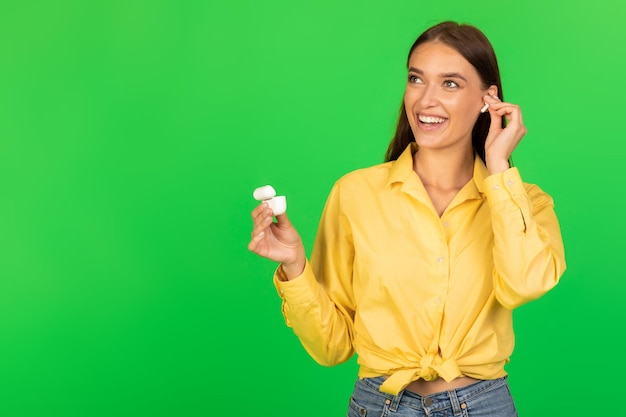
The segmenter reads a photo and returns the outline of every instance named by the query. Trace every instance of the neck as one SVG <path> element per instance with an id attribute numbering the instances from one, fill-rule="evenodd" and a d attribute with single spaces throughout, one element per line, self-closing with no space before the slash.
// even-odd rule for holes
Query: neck
<path id="1" fill-rule="evenodd" d="M 414 154 L 413 161 L 413 168 L 420 178 L 425 186 L 432 187 L 442 190 L 459 190 L 473 177 L 474 157 L 473 148 L 450 152 L 450 149 L 443 151 L 438 151 L 427 149 L 420 149 Z"/>

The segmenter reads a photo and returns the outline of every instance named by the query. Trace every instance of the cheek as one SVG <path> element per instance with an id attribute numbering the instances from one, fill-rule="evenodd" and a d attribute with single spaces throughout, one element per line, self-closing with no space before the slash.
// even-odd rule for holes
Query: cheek
<path id="1" fill-rule="evenodd" d="M 409 110 L 412 100 L 413 102 L 410 91 L 406 90 L 404 95 L 403 98 L 404 105 L 406 110 L 408 114 Z"/>
<path id="2" fill-rule="evenodd" d="M 404 97 L 404 102 L 405 106 L 409 107 L 412 106 L 419 100 L 420 96 L 420 89 L 418 88 L 411 88 L 407 87 L 405 90 Z"/>
<path id="3" fill-rule="evenodd" d="M 409 92 L 407 91 L 404 96 L 403 100 L 405 111 L 410 122 L 411 122 L 411 116 L 409 116 L 413 113 L 412 110 L 414 100 Z"/>
<path id="4" fill-rule="evenodd" d="M 459 113 L 461 120 L 462 124 L 465 126 L 464 130 L 471 130 L 475 124 L 478 118 L 479 114 L 479 110 L 477 110 L 472 106 L 463 106 L 459 109 Z"/>
<path id="5" fill-rule="evenodd" d="M 455 114 L 457 119 L 473 125 L 478 118 L 479 114 L 480 107 L 477 107 L 477 104 L 470 100 L 458 100 L 454 98 L 450 98 L 444 105 L 448 108 L 447 109 Z"/>

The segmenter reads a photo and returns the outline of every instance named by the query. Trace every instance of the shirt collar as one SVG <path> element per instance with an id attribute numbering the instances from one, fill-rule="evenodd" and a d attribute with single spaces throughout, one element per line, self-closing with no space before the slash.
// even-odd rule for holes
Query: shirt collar
<path id="1" fill-rule="evenodd" d="M 415 142 L 411 142 L 405 149 L 395 162 L 394 160 L 389 173 L 387 184 L 389 185 L 398 182 L 404 183 L 413 173 L 413 155 L 417 150 L 417 145 Z"/>
<path id="2" fill-rule="evenodd" d="M 473 181 L 475 185 L 478 192 L 484 195 L 484 181 L 489 175 L 488 171 L 485 164 L 478 154 L 475 154 Z"/>
<path id="3" fill-rule="evenodd" d="M 411 142 L 405 149 L 395 162 L 391 166 L 388 177 L 387 184 L 390 185 L 397 182 L 404 183 L 408 181 L 414 173 L 413 168 L 413 156 L 417 149 L 417 145 L 415 142 Z M 481 158 L 476 153 L 475 156 L 473 178 L 473 183 L 474 187 L 469 188 L 475 192 L 470 192 L 474 198 L 482 198 L 480 194 L 484 194 L 484 181 L 489 175 L 489 174 L 485 165 Z"/>

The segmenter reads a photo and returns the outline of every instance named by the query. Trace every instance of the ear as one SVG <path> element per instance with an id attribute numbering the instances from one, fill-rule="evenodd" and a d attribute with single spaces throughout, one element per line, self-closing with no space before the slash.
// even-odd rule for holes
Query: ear
<path id="1" fill-rule="evenodd" d="M 486 94 L 490 95 L 494 97 L 498 97 L 498 88 L 496 85 L 492 85 L 486 90 Z"/>

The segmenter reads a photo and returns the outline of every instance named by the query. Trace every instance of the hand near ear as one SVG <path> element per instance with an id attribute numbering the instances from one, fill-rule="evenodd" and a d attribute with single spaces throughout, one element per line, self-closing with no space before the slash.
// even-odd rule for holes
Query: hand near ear
<path id="1" fill-rule="evenodd" d="M 488 110 L 491 117 L 491 122 L 490 129 L 485 144 L 485 157 L 487 168 L 490 174 L 501 172 L 509 168 L 509 159 L 513 151 L 527 132 L 527 130 L 523 123 L 521 110 L 518 105 L 500 101 L 497 97 L 488 95 L 484 97 L 485 104 L 489 104 Z M 502 115 L 506 120 L 506 127 L 502 128 Z"/>

